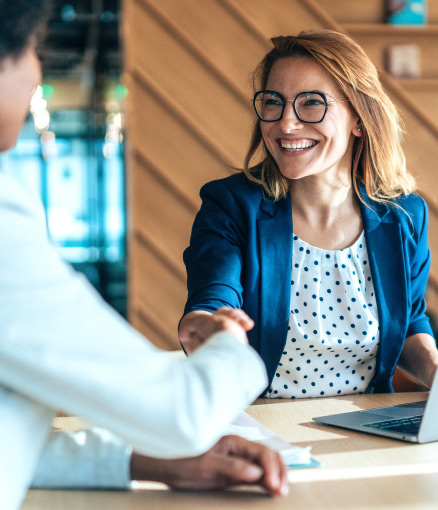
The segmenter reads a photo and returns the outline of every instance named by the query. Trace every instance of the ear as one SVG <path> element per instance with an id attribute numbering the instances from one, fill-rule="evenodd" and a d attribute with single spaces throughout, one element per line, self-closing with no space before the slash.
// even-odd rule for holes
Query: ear
<path id="1" fill-rule="evenodd" d="M 352 134 L 357 137 L 361 137 L 362 135 L 362 124 L 359 118 L 358 118 L 352 129 Z"/>

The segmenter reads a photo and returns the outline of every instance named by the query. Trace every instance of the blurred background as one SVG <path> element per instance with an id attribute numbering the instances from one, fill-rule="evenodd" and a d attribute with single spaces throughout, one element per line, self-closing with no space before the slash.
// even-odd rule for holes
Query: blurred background
<path id="1" fill-rule="evenodd" d="M 433 258 L 427 301 L 433 321 L 438 314 L 438 143 L 438 0 L 318 0 L 56 0 L 46 40 L 40 50 L 44 74 L 43 85 L 34 98 L 28 119 L 15 150 L 0 158 L 0 167 L 18 174 L 24 184 L 40 194 L 46 209 L 49 233 L 64 258 L 86 274 L 106 300 L 158 346 L 167 349 L 178 349 L 177 326 L 185 302 L 186 292 L 182 254 L 189 241 L 191 224 L 200 204 L 198 190 L 207 181 L 229 175 L 241 167 L 249 140 L 252 118 L 250 73 L 269 48 L 270 36 L 295 34 L 302 30 L 327 28 L 347 33 L 363 47 L 379 69 L 386 90 L 402 112 L 407 134 L 403 140 L 409 167 L 418 180 L 419 187 L 430 208 L 430 242 Z"/>
<path id="2" fill-rule="evenodd" d="M 43 84 L 33 97 L 30 113 L 16 147 L 8 154 L 0 156 L 0 167 L 17 175 L 24 185 L 40 194 L 47 213 L 47 225 L 50 236 L 64 258 L 85 274 L 109 303 L 126 317 L 126 232 L 125 165 L 122 120 L 122 104 L 127 89 L 121 84 L 122 56 L 119 33 L 120 21 L 120 2 L 116 0 L 95 1 L 91 0 L 54 0 L 53 16 L 49 24 L 46 40 L 39 51 L 43 70 Z"/>

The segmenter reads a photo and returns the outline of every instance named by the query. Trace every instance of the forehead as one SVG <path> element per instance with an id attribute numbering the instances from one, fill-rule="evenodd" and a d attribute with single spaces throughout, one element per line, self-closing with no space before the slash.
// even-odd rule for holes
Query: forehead
<path id="1" fill-rule="evenodd" d="M 315 90 L 330 94 L 334 94 L 339 91 L 337 84 L 327 70 L 320 64 L 312 58 L 302 57 L 290 57 L 280 59 L 275 62 L 270 72 L 267 84 L 267 89 L 271 89 L 288 96 L 292 94 L 296 94 L 303 91 Z"/>

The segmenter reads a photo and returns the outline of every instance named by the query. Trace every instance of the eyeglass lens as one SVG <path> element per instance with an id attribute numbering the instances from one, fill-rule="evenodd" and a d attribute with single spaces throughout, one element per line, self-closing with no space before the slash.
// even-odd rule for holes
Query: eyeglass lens
<path id="1" fill-rule="evenodd" d="M 327 108 L 327 102 L 323 95 L 317 92 L 303 92 L 297 95 L 293 102 L 296 115 L 302 122 L 316 123 L 321 122 L 325 115 Z M 254 98 L 254 106 L 261 120 L 273 122 L 281 119 L 287 101 L 279 94 L 271 91 L 259 91 Z"/>

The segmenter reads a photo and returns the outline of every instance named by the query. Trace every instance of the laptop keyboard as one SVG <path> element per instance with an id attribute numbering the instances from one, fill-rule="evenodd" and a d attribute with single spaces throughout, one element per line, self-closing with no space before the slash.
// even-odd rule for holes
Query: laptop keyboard
<path id="1" fill-rule="evenodd" d="M 377 429 L 404 433 L 408 434 L 417 435 L 419 430 L 420 425 L 423 415 L 413 416 L 408 418 L 387 420 L 369 424 L 363 425 L 365 426 Z"/>

